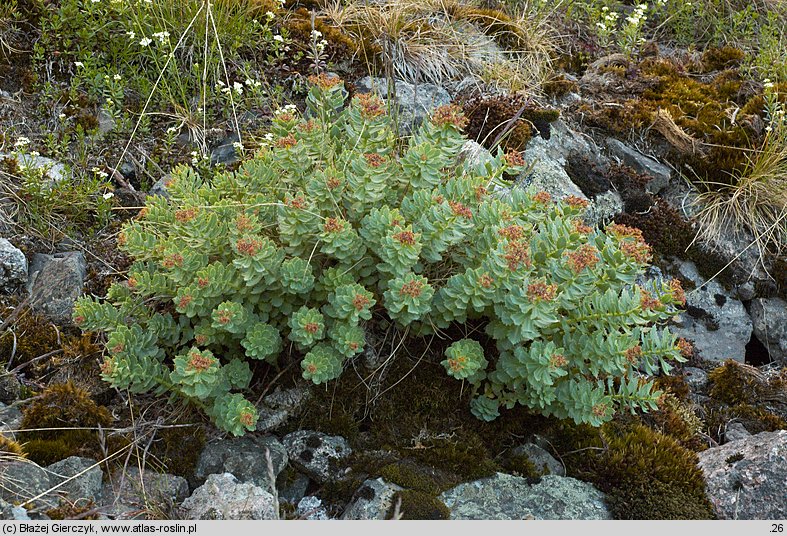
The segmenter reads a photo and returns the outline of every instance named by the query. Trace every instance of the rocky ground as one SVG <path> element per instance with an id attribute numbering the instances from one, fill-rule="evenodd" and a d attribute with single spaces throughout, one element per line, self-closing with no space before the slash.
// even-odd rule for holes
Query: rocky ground
<path id="1" fill-rule="evenodd" d="M 642 278 L 679 278 L 687 290 L 687 306 L 670 330 L 694 343 L 694 356 L 658 383 L 667 394 L 659 412 L 621 419 L 599 431 L 536 416 L 519 407 L 489 425 L 476 420 L 467 409 L 467 394 L 437 371 L 439 358 L 419 359 L 417 347 L 388 363 L 382 341 L 328 388 L 308 385 L 290 369 L 265 380 L 257 404 L 260 415 L 256 433 L 237 438 L 224 437 L 195 411 L 147 396 L 110 390 L 99 378 L 100 336 L 80 333 L 70 321 L 74 302 L 83 292 L 103 296 L 110 281 L 121 276 L 130 261 L 116 251 L 115 236 L 120 222 L 137 213 L 147 195 L 167 195 L 166 173 L 127 159 L 98 195 L 112 202 L 111 217 L 104 227 L 32 230 L 25 216 L 28 202 L 8 186 L 0 211 L 0 287 L 4 305 L 0 341 L 6 371 L 0 379 L 0 428 L 4 453 L 0 461 L 0 517 L 6 519 L 505 519 L 589 519 L 648 518 L 784 519 L 787 515 L 787 293 L 784 258 L 760 256 L 749 235 L 729 232 L 713 241 L 691 241 L 696 232 L 694 190 L 683 175 L 686 154 L 655 126 L 637 138 L 613 126 L 602 110 L 622 108 L 637 83 L 648 84 L 643 63 L 613 70 L 620 58 L 612 54 L 578 71 L 560 72 L 561 88 L 522 105 L 532 128 L 519 147 L 530 166 L 510 187 L 534 186 L 558 198 L 573 194 L 591 201 L 586 223 L 593 225 L 614 221 L 640 227 L 654 250 L 654 265 Z M 458 102 L 471 117 L 480 102 L 498 96 L 494 88 L 460 79 L 440 86 L 396 79 L 395 86 L 401 133 L 410 132 L 435 106 Z M 34 117 L 39 96 L 22 90 L 19 80 L 5 79 L 0 97 L 0 119 L 6 127 L 23 121 L 35 136 L 46 127 Z M 210 164 L 232 167 L 243 158 L 230 128 L 217 127 L 211 137 Z M 47 181 L 67 181 L 70 170 L 55 158 L 36 155 L 21 164 L 42 168 Z M 356 75 L 347 86 L 354 92 L 387 92 L 387 79 Z M 476 163 L 492 157 L 481 136 L 464 144 L 462 159 Z M 111 122 L 107 120 L 95 150 L 112 158 L 119 153 Z M 243 122 L 244 134 L 266 128 L 271 109 L 258 109 Z M 49 422 L 74 430 L 39 436 L 18 431 Z M 672 62 L 693 52 L 656 49 L 654 56 Z M 704 69 L 704 83 L 711 85 L 726 69 Z M 741 88 L 742 101 L 756 97 L 759 88 Z M 136 149 L 161 143 L 153 131 Z M 26 460 L 13 455 L 18 442 L 26 449 Z M 43 222 L 55 225 L 69 217 L 58 214 Z M 0 159 L 12 159 L 9 147 Z"/>

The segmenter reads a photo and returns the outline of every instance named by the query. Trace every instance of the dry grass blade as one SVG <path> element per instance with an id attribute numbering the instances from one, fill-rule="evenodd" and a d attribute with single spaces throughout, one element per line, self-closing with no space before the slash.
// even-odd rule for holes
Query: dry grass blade
<path id="1" fill-rule="evenodd" d="M 698 195 L 696 203 L 702 207 L 697 216 L 700 226 L 697 237 L 712 244 L 720 241 L 722 237 L 730 234 L 739 235 L 743 232 L 751 233 L 753 240 L 759 251 L 761 263 L 765 267 L 764 257 L 769 254 L 783 255 L 787 246 L 787 137 L 777 129 L 769 133 L 761 150 L 747 157 L 747 164 L 736 185 L 727 189 L 710 189 Z"/>

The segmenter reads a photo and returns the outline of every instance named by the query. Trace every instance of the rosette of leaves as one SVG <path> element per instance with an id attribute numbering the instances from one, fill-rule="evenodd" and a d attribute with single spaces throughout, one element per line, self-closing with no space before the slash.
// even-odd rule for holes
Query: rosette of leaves
<path id="1" fill-rule="evenodd" d="M 325 314 L 337 320 L 345 321 L 353 325 L 357 325 L 360 320 L 371 320 L 371 308 L 376 302 L 373 297 L 373 295 L 362 286 L 356 283 L 341 285 L 328 295 L 328 303 L 324 307 Z"/>
<path id="2" fill-rule="evenodd" d="M 289 336 L 290 340 L 299 344 L 303 347 L 310 347 L 323 338 L 325 334 L 324 316 L 316 309 L 303 306 L 290 316 L 288 323 L 291 330 Z"/>
<path id="3" fill-rule="evenodd" d="M 323 225 L 320 236 L 321 246 L 321 252 L 343 262 L 351 263 L 358 259 L 366 251 L 358 234 L 347 221 L 340 218 L 334 218 L 328 217 Z"/>
<path id="4" fill-rule="evenodd" d="M 217 426 L 236 436 L 242 435 L 247 431 L 254 431 L 258 418 L 258 413 L 255 407 L 241 395 L 236 393 L 224 393 L 216 398 L 213 403 L 207 410 L 208 415 L 213 419 Z"/>
<path id="5" fill-rule="evenodd" d="M 333 348 L 346 358 L 350 358 L 358 354 L 363 351 L 365 344 L 365 331 L 359 326 L 341 322 L 333 325 L 329 330 L 328 334 L 333 344 Z"/>
<path id="6" fill-rule="evenodd" d="M 229 301 L 225 301 L 218 305 L 213 311 L 211 315 L 213 321 L 212 326 L 214 329 L 221 330 L 234 334 L 244 333 L 251 319 L 249 313 L 243 305 L 237 302 Z"/>
<path id="7" fill-rule="evenodd" d="M 170 375 L 171 381 L 177 385 L 183 394 L 198 399 L 205 399 L 215 396 L 217 390 L 221 387 L 223 378 L 220 368 L 220 361 L 208 350 L 200 350 L 193 346 L 187 353 L 176 356 L 173 361 L 174 369 Z"/>
<path id="8" fill-rule="evenodd" d="M 478 383 L 483 379 L 484 371 L 488 364 L 481 346 L 477 341 L 469 339 L 463 339 L 452 344 L 445 351 L 446 359 L 441 362 L 449 375 L 460 380 L 468 380 L 472 383 Z"/>
<path id="9" fill-rule="evenodd" d="M 315 280 L 311 265 L 305 260 L 299 257 L 293 257 L 283 262 L 280 271 L 280 281 L 285 290 L 290 293 L 297 295 L 306 294 L 312 290 Z"/>
<path id="10" fill-rule="evenodd" d="M 241 343 L 245 350 L 245 355 L 253 359 L 265 360 L 275 365 L 282 348 L 282 340 L 279 331 L 274 327 L 266 323 L 258 322 L 253 325 L 247 332 Z"/>
<path id="11" fill-rule="evenodd" d="M 339 377 L 342 371 L 343 357 L 330 345 L 326 343 L 321 343 L 314 346 L 310 352 L 308 352 L 301 363 L 304 378 L 318 385 Z"/>
<path id="12" fill-rule="evenodd" d="M 395 278 L 389 282 L 389 287 L 384 294 L 384 306 L 392 318 L 403 325 L 407 325 L 421 318 L 431 310 L 431 302 L 434 292 L 433 288 L 425 277 L 409 272 L 401 277 Z"/>

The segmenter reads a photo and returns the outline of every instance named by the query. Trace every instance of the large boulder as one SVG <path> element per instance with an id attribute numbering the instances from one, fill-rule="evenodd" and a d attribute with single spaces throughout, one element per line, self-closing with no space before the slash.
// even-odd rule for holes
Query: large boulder
<path id="1" fill-rule="evenodd" d="M 445 88 L 429 83 L 411 84 L 401 80 L 396 80 L 394 84 L 400 134 L 406 135 L 412 133 L 423 121 L 433 109 L 451 103 L 451 97 Z M 367 76 L 356 82 L 356 90 L 361 93 L 373 92 L 383 98 L 387 98 L 388 92 L 388 83 L 386 79 Z"/>
<path id="2" fill-rule="evenodd" d="M 715 280 L 706 283 L 699 274 L 694 264 L 690 262 L 683 262 L 678 269 L 683 280 L 689 280 L 696 288 L 687 294 L 686 312 L 680 316 L 680 321 L 671 331 L 677 335 L 693 341 L 703 358 L 713 361 L 723 361 L 729 359 L 744 362 L 747 345 L 751 338 L 753 328 L 752 321 L 741 301 L 736 299 Z"/>
<path id="3" fill-rule="evenodd" d="M 604 500 L 604 495 L 590 484 L 572 478 L 549 475 L 542 477 L 536 484 L 524 478 L 498 473 L 494 476 L 462 484 L 445 492 L 438 497 L 451 511 L 450 519 L 477 520 L 510 520 L 529 519 L 552 520 L 581 520 L 612 519 Z"/>
<path id="4" fill-rule="evenodd" d="M 767 520 L 770 519 L 787 519 L 787 430 L 779 430 L 775 432 L 765 432 L 739 439 L 699 453 L 699 466 L 705 475 L 707 492 L 718 516 L 723 519 Z"/>
<path id="5" fill-rule="evenodd" d="M 230 473 L 210 475 L 204 484 L 195 490 L 193 494 L 182 503 L 180 510 L 182 519 L 197 520 L 271 520 L 278 519 L 275 499 L 271 493 L 251 483 L 241 483 Z"/>
<path id="6" fill-rule="evenodd" d="M 787 301 L 777 298 L 757 299 L 751 303 L 751 315 L 753 322 L 754 333 L 766 348 L 772 361 L 778 361 L 783 365 L 787 365 Z"/>
<path id="7" fill-rule="evenodd" d="M 339 436 L 329 436 L 320 432 L 301 430 L 288 434 L 282 439 L 291 463 L 298 469 L 317 482 L 322 483 L 339 479 L 343 476 L 344 470 L 341 465 L 342 461 L 349 457 L 352 451 L 346 439 Z"/>
<path id="8" fill-rule="evenodd" d="M 22 286 L 27 282 L 28 276 L 28 264 L 25 255 L 5 238 L 0 238 L 0 291 L 5 292 L 11 292 Z"/>
<path id="9" fill-rule="evenodd" d="M 288 459 L 287 452 L 282 444 L 273 436 L 256 437 L 248 435 L 240 437 L 207 444 L 200 456 L 196 465 L 194 477 L 195 485 L 200 485 L 212 474 L 232 473 L 241 483 L 248 482 L 267 490 L 273 487 L 269 471 L 273 471 L 273 483 L 281 471 L 287 464 Z M 266 457 L 266 451 L 270 452 L 272 469 L 269 469 Z"/>
<path id="10" fill-rule="evenodd" d="M 43 254 L 37 254 L 32 258 L 28 288 L 30 295 L 30 304 L 33 309 L 44 314 L 54 322 L 64 325 L 70 324 L 74 303 L 82 293 L 84 284 L 87 274 L 87 266 L 84 255 L 80 252 L 67 252 L 53 255 Z"/>

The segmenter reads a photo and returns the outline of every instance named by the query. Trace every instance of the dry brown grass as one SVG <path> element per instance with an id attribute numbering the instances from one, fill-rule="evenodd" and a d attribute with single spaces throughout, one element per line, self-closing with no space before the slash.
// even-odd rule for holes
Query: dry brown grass
<path id="1" fill-rule="evenodd" d="M 382 3 L 373 3 L 357 0 L 344 5 L 332 0 L 326 3 L 322 13 L 332 24 L 350 34 L 360 43 L 371 43 L 380 50 L 381 62 L 390 68 L 392 74 L 398 78 L 413 82 L 429 82 L 439 84 L 468 77 L 497 84 L 512 90 L 537 89 L 550 74 L 556 44 L 544 20 L 533 17 L 525 13 L 514 16 L 455 0 L 394 0 Z"/>

